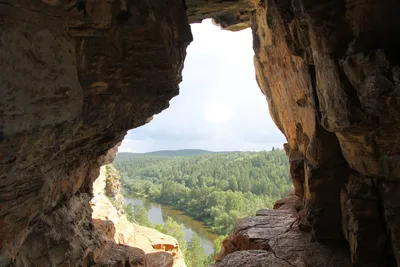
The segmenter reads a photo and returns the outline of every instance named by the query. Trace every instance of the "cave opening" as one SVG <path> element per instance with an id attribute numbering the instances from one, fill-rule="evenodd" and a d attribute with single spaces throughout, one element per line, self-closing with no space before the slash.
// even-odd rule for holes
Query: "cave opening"
<path id="1" fill-rule="evenodd" d="M 271 208 L 274 201 L 286 196 L 292 189 L 286 156 L 282 146 L 286 140 L 269 115 L 268 104 L 257 83 L 253 60 L 254 56 L 252 30 L 248 28 L 235 32 L 223 30 L 209 18 L 201 23 L 191 24 L 193 41 L 188 48 L 183 71 L 183 81 L 180 85 L 180 93 L 171 100 L 168 108 L 152 118 L 150 122 L 128 132 L 118 149 L 118 153 L 114 165 L 120 173 L 125 205 L 132 205 L 127 213 L 133 213 L 133 219 L 141 225 L 164 229 L 170 235 L 181 235 L 165 229 L 169 217 L 181 226 L 184 236 L 180 242 L 187 244 L 191 242 L 194 234 L 198 236 L 206 256 L 210 257 L 217 253 L 214 242 L 222 243 L 222 238 L 229 234 L 236 220 L 247 215 L 255 215 L 256 209 Z M 202 192 L 222 203 L 183 205 L 191 200 L 201 202 L 202 198 L 198 193 Z M 224 167 L 232 168 L 230 161 L 246 161 L 239 168 L 231 170 Z M 215 158 L 216 163 L 210 167 L 211 155 L 226 154 L 224 158 Z M 189 170 L 184 167 L 191 164 L 197 165 L 205 169 L 202 173 L 197 166 Z M 182 169 L 179 173 L 168 171 L 171 167 Z M 203 215 L 196 214 L 198 209 L 208 209 Z M 173 180 L 172 184 L 166 184 L 165 179 Z M 177 197 L 166 196 L 164 191 Z M 144 167 L 131 167 L 136 164 Z M 223 191 L 231 192 L 224 196 Z M 244 200 L 253 198 L 254 202 Z"/>

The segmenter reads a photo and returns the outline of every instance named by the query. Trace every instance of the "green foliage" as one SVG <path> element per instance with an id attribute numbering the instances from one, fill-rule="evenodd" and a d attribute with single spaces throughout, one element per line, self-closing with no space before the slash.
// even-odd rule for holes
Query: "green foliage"
<path id="1" fill-rule="evenodd" d="M 181 250 L 184 255 L 186 254 L 186 247 L 185 234 L 184 234 L 182 225 L 175 221 L 170 217 L 167 217 L 167 219 L 164 224 L 157 224 L 155 228 L 157 230 L 165 234 L 173 237 L 177 239 L 179 246 Z"/>
<path id="2" fill-rule="evenodd" d="M 206 266 L 213 264 L 215 262 L 214 257 L 221 251 L 222 245 L 223 240 L 227 237 L 225 236 L 220 236 L 213 241 L 213 245 L 214 253 L 208 256 L 206 263 Z"/>
<path id="3" fill-rule="evenodd" d="M 130 203 L 124 207 L 124 209 L 126 216 L 127 217 L 129 221 L 133 221 L 134 220 L 133 213 L 133 208 L 131 203 Z"/>
<path id="4" fill-rule="evenodd" d="M 140 205 L 136 204 L 133 207 L 131 203 L 130 203 L 124 207 L 125 214 L 129 221 L 135 222 L 136 223 L 142 226 L 153 228 L 153 226 L 148 217 L 148 210 Z"/>
<path id="5" fill-rule="evenodd" d="M 199 237 L 197 234 L 193 234 L 193 235 L 190 242 L 188 242 L 187 248 L 187 252 L 185 257 L 185 261 L 188 267 L 204 267 L 207 262 L 207 258 L 204 252 L 204 250 Z"/>
<path id="6" fill-rule="evenodd" d="M 125 155 L 130 158 L 135 156 L 139 157 L 146 156 L 159 156 L 168 157 L 189 156 L 194 156 L 211 154 L 222 153 L 220 152 L 216 152 L 198 149 L 184 149 L 180 150 L 163 150 L 144 153 L 134 153 L 120 152 L 118 155 L 120 158 L 125 156 Z"/>
<path id="7" fill-rule="evenodd" d="M 191 241 L 186 244 L 185 238 L 185 234 L 184 234 L 182 225 L 172 219 L 172 218 L 168 217 L 164 224 L 157 224 L 155 229 L 163 233 L 173 237 L 177 239 L 178 243 L 183 254 L 185 259 L 185 261 L 188 267 L 203 267 L 208 266 L 209 263 L 212 263 L 206 256 L 202 245 L 199 237 L 195 233 L 192 237 Z M 218 240 L 222 240 L 219 237 Z"/>
<path id="8" fill-rule="evenodd" d="M 232 229 L 235 221 L 239 218 L 254 214 L 259 208 L 271 207 L 274 202 L 292 190 L 291 181 L 289 177 L 288 160 L 283 150 L 275 149 L 273 151 L 218 153 L 205 155 L 181 157 L 138 156 L 138 154 L 130 155 L 126 153 L 117 155 L 114 165 L 120 173 L 122 186 L 127 191 L 166 204 L 171 205 L 185 212 L 192 217 L 205 222 L 217 233 L 221 235 L 227 235 Z"/>
<path id="9" fill-rule="evenodd" d="M 117 170 L 116 170 L 112 164 L 109 164 L 105 166 L 106 174 L 105 172 L 106 177 L 105 181 L 106 185 L 105 190 L 107 196 L 114 197 L 119 193 L 120 184 L 119 183 L 119 179 L 120 177 Z"/>
<path id="10" fill-rule="evenodd" d="M 119 179 L 120 177 L 118 172 L 114 167 L 112 164 L 109 164 L 105 166 L 105 185 L 104 192 L 106 196 L 110 201 L 115 208 L 119 211 L 123 209 L 124 207 L 124 202 L 123 197 L 120 193 L 120 184 Z"/>
<path id="11" fill-rule="evenodd" d="M 153 226 L 148 217 L 148 210 L 144 209 L 146 208 L 138 204 L 137 204 L 133 206 L 133 217 L 134 219 L 139 225 L 148 227 L 153 228 Z"/>
<path id="12" fill-rule="evenodd" d="M 117 211 L 121 211 L 124 207 L 124 204 L 122 194 L 121 196 L 120 194 L 115 197 L 111 197 L 107 195 L 106 196 Z"/>
<path id="13" fill-rule="evenodd" d="M 222 244 L 223 240 L 227 237 L 225 236 L 219 236 L 219 237 L 215 239 L 213 243 L 214 249 L 214 253 L 213 257 L 214 256 L 219 253 L 222 247 Z"/>

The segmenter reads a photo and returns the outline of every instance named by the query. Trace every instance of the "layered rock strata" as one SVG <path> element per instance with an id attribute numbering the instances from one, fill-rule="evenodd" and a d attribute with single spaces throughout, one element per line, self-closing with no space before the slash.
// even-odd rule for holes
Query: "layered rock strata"
<path id="1" fill-rule="evenodd" d="M 318 267 L 351 267 L 350 260 L 348 251 L 345 246 L 338 246 L 338 244 L 324 244 L 312 239 L 312 235 L 310 233 L 300 230 L 299 223 L 298 210 L 302 208 L 300 199 L 294 195 L 287 198 L 272 210 L 259 210 L 256 215 L 239 220 L 236 224 L 233 233 L 224 240 L 221 251 L 215 258 L 217 263 L 214 267 L 254 266 L 263 267 L 273 266 L 276 267 Z"/>

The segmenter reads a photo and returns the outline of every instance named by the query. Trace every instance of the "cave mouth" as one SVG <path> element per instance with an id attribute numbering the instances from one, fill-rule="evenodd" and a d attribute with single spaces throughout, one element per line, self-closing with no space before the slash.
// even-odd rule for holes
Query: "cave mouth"
<path id="1" fill-rule="evenodd" d="M 279 157 L 283 157 L 286 164 L 281 172 L 286 178 L 285 190 L 278 185 L 249 183 L 250 179 L 260 179 L 252 175 L 250 170 L 243 176 L 249 181 L 235 180 L 224 189 L 240 194 L 248 192 L 257 197 L 264 194 L 264 187 L 270 186 L 270 193 L 265 193 L 266 197 L 270 197 L 271 201 L 264 201 L 264 205 L 258 205 L 257 208 L 271 208 L 274 201 L 287 196 L 288 191 L 292 191 L 286 156 L 283 150 L 283 144 L 287 141 L 272 120 L 269 114 L 268 104 L 256 81 L 253 57 L 252 33 L 250 28 L 235 32 L 222 30 L 209 19 L 201 23 L 190 25 L 194 40 L 188 48 L 183 71 L 183 81 L 180 85 L 180 94 L 170 101 L 170 106 L 152 119 L 149 123 L 129 131 L 119 148 L 119 153 L 114 164 L 117 170 L 121 171 L 123 192 L 126 205 L 132 204 L 134 211 L 136 206 L 136 221 L 141 225 L 155 227 L 156 224 L 166 224 L 167 218 L 171 218 L 182 226 L 186 243 L 190 242 L 194 234 L 198 235 L 206 255 L 211 256 L 216 253 L 213 242 L 217 239 L 219 243 L 232 230 L 233 224 L 227 218 L 214 218 L 206 220 L 195 216 L 189 207 L 179 204 L 187 201 L 184 196 L 177 201 L 156 194 L 159 181 L 167 177 L 160 175 L 153 179 L 145 173 L 157 173 L 156 167 L 148 165 L 146 161 L 153 161 L 153 157 L 164 155 L 168 157 L 187 156 L 180 162 L 170 162 L 166 159 L 160 159 L 159 168 L 167 168 L 194 163 L 189 157 L 200 155 L 208 155 L 212 152 L 244 152 L 247 157 L 254 157 L 254 161 L 248 160 L 255 172 L 262 170 L 266 176 L 266 169 L 260 168 L 260 164 L 268 163 L 263 158 L 264 154 L 255 154 L 261 151 L 279 150 Z M 171 178 L 180 191 L 192 190 L 196 185 L 188 180 L 181 182 Z M 248 213 L 229 214 L 232 220 L 249 215 L 256 215 L 256 209 Z M 220 188 L 208 181 L 208 176 L 204 182 L 206 187 L 215 187 L 215 192 L 221 195 Z M 141 165 L 145 165 L 139 170 L 128 170 L 129 165 Z M 226 220 L 225 224 L 217 229 L 213 223 L 220 220 Z M 263 187 L 259 192 L 250 188 L 246 189 L 250 185 Z M 219 164 L 227 165 L 227 159 L 219 160 Z M 146 209 L 148 218 L 144 218 L 142 209 Z M 131 161 L 127 152 L 135 153 Z M 171 195 L 180 194 L 169 189 Z M 145 157 L 142 162 L 136 157 Z M 161 191 L 166 187 L 162 182 Z M 203 186 L 198 179 L 198 187 Z M 171 166 L 162 165 L 164 161 Z M 174 235 L 167 230 L 166 234 Z M 263 176 L 266 180 L 271 177 Z M 140 183 L 141 178 L 146 182 Z M 199 162 L 199 166 L 206 166 Z M 227 196 L 220 196 L 221 200 Z M 183 214 L 178 210 L 184 210 Z"/>
<path id="2" fill-rule="evenodd" d="M 7 63 L 1 66 L 6 75 L 1 77 L 1 103 L 0 120 L 5 123 L 0 128 L 0 207 L 0 266 L 12 262 L 19 266 L 33 266 L 45 261 L 44 265 L 55 266 L 64 261 L 73 264 L 83 258 L 92 261 L 92 252 L 103 248 L 93 229 L 93 223 L 106 227 L 110 220 L 92 220 L 90 201 L 94 182 L 98 176 L 100 166 L 110 161 L 107 152 L 122 140 L 128 129 L 140 127 L 154 114 L 159 113 L 168 106 L 170 99 L 177 94 L 187 46 L 192 40 L 185 8 L 181 1 L 177 1 L 166 10 L 143 2 L 131 7 L 138 14 L 150 9 L 155 13 L 158 24 L 153 22 L 154 16 L 133 16 L 129 24 L 106 20 L 115 13 L 113 2 L 99 7 L 88 1 L 88 20 L 81 22 L 82 14 L 76 9 L 63 19 L 59 16 L 60 6 L 47 6 L 50 1 L 43 1 L 43 7 L 49 13 L 33 11 L 27 3 L 26 8 L 0 3 L 7 15 L 2 23 L 0 59 Z M 250 29 L 244 31 L 248 41 L 245 56 L 248 67 L 240 70 L 232 68 L 229 77 L 222 77 L 222 71 L 228 69 L 225 64 L 240 66 L 237 59 L 241 47 L 233 48 L 234 40 L 224 44 L 208 37 L 213 42 L 201 44 L 206 48 L 221 47 L 220 55 L 224 54 L 223 65 L 213 63 L 206 50 L 196 56 L 204 60 L 202 68 L 197 67 L 183 76 L 190 82 L 190 76 L 196 77 L 196 83 L 181 89 L 182 95 L 189 91 L 203 93 L 208 84 L 202 84 L 204 76 L 214 76 L 217 80 L 210 82 L 214 88 L 208 93 L 213 96 L 206 110 L 202 109 L 198 115 L 218 132 L 217 144 L 226 139 L 226 132 L 235 133 L 239 128 L 258 141 L 246 147 L 233 147 L 229 150 L 255 150 L 252 146 L 260 145 L 257 150 L 278 147 L 277 143 L 261 146 L 255 134 L 260 132 L 260 126 L 265 120 L 257 117 L 268 113 L 267 104 L 255 81 Z M 226 124 L 239 116 L 242 123 L 235 122 L 223 133 L 216 125 Z M 261 105 L 254 111 L 255 103 L 244 98 L 252 90 Z M 223 32 L 208 21 L 204 21 L 216 31 L 216 35 L 241 35 L 242 33 Z M 196 121 L 195 116 L 180 117 L 180 121 L 173 125 L 185 125 L 185 121 Z M 244 76 L 251 77 L 251 90 L 246 82 L 233 79 Z M 215 70 L 209 74 L 199 74 L 201 68 Z M 234 112 L 233 106 L 244 106 L 248 109 Z M 233 97 L 233 83 L 241 93 Z M 227 145 L 236 144 L 243 140 L 233 139 Z M 177 111 L 190 110 L 190 103 Z M 212 150 L 228 150 L 225 145 Z M 216 90 L 225 87 L 231 90 L 227 92 Z M 257 123 L 252 128 L 249 124 L 250 119 Z M 58 253 L 57 248 L 68 253 Z M 106 21 L 94 21 L 100 17 Z M 178 106 L 172 101 L 171 107 Z M 97 28 L 91 32 L 90 27 Z"/>
<path id="3" fill-rule="evenodd" d="M 136 1 L 127 7 L 123 1 L 86 1 L 87 18 L 76 8 L 71 8 L 77 1 L 39 1 L 8 0 L 0 2 L 0 59 L 2 72 L 0 83 L 0 266 L 74 265 L 100 246 L 97 238 L 92 232 L 89 201 L 92 184 L 107 152 L 122 140 L 128 130 L 145 124 L 149 118 L 167 108 L 171 99 L 178 94 L 186 49 L 192 40 L 189 23 L 199 21 L 207 17 L 216 17 L 228 27 L 238 22 L 251 23 L 254 36 L 255 63 L 258 84 L 267 97 L 272 118 L 288 139 L 287 152 L 296 193 L 306 208 L 298 212 L 299 218 L 310 222 L 312 241 L 347 240 L 350 245 L 343 248 L 355 266 L 369 265 L 388 266 L 387 255 L 392 255 L 400 266 L 399 194 L 400 188 L 399 152 L 398 147 L 400 70 L 394 37 L 398 34 L 400 2 L 395 0 L 381 1 L 360 0 L 348 5 L 342 1 L 258 1 L 200 1 L 196 0 Z M 327 250 L 321 247 L 296 254 L 295 258 L 309 266 L 318 266 L 317 261 L 331 262 L 330 266 L 351 266 L 332 262 Z M 119 15 L 128 8 L 132 17 L 121 20 Z M 250 253 L 236 253 L 237 258 Z M 313 262 L 311 255 L 321 256 Z M 308 240 L 302 248 L 310 248 Z"/>

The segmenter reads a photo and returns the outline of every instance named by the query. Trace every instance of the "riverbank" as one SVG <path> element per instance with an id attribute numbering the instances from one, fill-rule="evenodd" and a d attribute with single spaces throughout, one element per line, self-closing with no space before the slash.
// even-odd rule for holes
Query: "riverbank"
<path id="1" fill-rule="evenodd" d="M 138 204 L 148 210 L 148 217 L 151 223 L 155 225 L 158 224 L 164 224 L 168 217 L 170 217 L 181 225 L 185 236 L 185 241 L 189 242 L 195 232 L 199 237 L 205 253 L 207 256 L 214 253 L 214 240 L 219 236 L 214 233 L 202 222 L 194 219 L 183 212 L 171 206 L 162 204 L 140 196 L 133 194 L 129 194 L 125 192 L 123 195 L 124 197 L 125 205 L 131 204 L 133 205 Z"/>
<path id="2" fill-rule="evenodd" d="M 213 232 L 224 236 L 230 234 L 237 220 L 244 217 L 254 215 L 258 209 L 272 208 L 274 202 L 284 196 L 293 189 L 289 173 L 287 156 L 283 150 L 275 150 L 273 151 L 249 152 L 236 152 L 223 154 L 177 157 L 142 156 L 128 153 L 117 155 L 114 165 L 120 173 L 123 186 L 126 191 L 148 197 L 154 201 L 171 205 L 183 211 L 191 217 L 204 222 L 211 228 Z"/>

